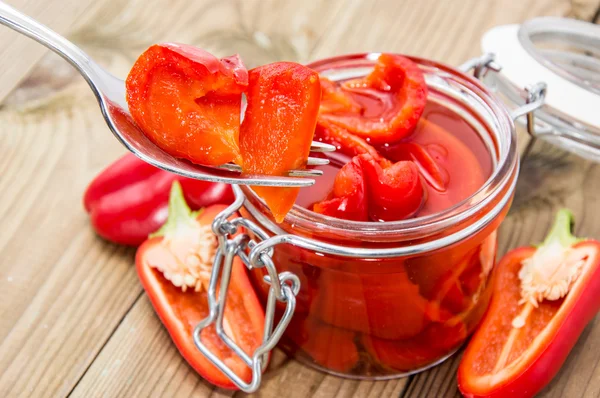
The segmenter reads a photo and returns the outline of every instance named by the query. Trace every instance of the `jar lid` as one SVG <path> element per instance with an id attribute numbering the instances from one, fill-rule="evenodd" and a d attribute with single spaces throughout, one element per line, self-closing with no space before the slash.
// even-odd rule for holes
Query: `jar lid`
<path id="1" fill-rule="evenodd" d="M 534 128 L 528 131 L 533 135 L 550 141 L 565 149 L 590 159 L 600 161 L 600 26 L 585 22 L 562 18 L 544 17 L 530 20 L 520 25 L 505 25 L 496 27 L 487 32 L 482 39 L 483 52 L 495 54 L 494 61 L 502 68 L 497 73 L 486 73 L 484 81 L 493 89 L 500 93 L 508 102 L 510 107 L 520 106 L 527 101 L 527 88 L 539 83 L 545 83 L 546 88 L 544 105 L 534 112 L 536 119 Z M 515 119 L 523 114 L 517 113 Z"/>

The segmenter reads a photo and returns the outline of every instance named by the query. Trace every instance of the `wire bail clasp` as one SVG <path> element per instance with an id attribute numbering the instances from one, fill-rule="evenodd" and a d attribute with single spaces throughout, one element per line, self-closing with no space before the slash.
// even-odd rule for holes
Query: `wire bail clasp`
<path id="1" fill-rule="evenodd" d="M 499 64 L 495 62 L 495 55 L 492 53 L 486 53 L 479 57 L 471 59 L 467 61 L 458 67 L 458 70 L 462 71 L 463 73 L 467 73 L 473 70 L 473 75 L 475 78 L 480 79 L 485 76 L 485 73 L 489 70 L 496 72 L 500 72 L 502 68 Z"/>
<path id="2" fill-rule="evenodd" d="M 539 82 L 529 87 L 526 87 L 527 97 L 524 105 L 517 108 L 511 112 L 511 118 L 515 121 L 520 117 L 525 115 L 527 119 L 526 125 L 528 133 L 533 137 L 547 131 L 537 131 L 542 128 L 538 126 L 536 131 L 534 111 L 540 108 L 544 105 L 544 101 L 547 89 L 547 84 L 543 82 Z"/>
<path id="3" fill-rule="evenodd" d="M 545 82 L 539 82 L 525 88 L 527 95 L 525 103 L 512 111 L 510 115 L 513 121 L 523 116 L 527 116 L 527 131 L 532 137 L 536 137 L 537 135 L 547 133 L 550 128 L 544 128 L 540 126 L 536 127 L 535 120 L 534 111 L 542 107 L 546 96 L 547 86 Z M 489 70 L 497 73 L 502 70 L 502 66 L 495 61 L 495 55 L 492 53 L 486 53 L 479 57 L 471 59 L 458 67 L 459 70 L 465 73 L 473 70 L 473 76 L 480 80 L 484 77 Z"/>
<path id="4" fill-rule="evenodd" d="M 207 294 L 208 298 L 209 315 L 196 325 L 193 332 L 193 340 L 199 351 L 237 386 L 243 391 L 249 393 L 256 391 L 260 385 L 263 372 L 267 364 L 270 351 L 276 346 L 292 318 L 296 304 L 296 297 L 300 288 L 300 280 L 295 274 L 288 272 L 278 273 L 272 259 L 273 247 L 261 253 L 253 262 L 246 254 L 257 245 L 256 239 L 263 241 L 270 239 L 268 235 L 253 222 L 242 217 L 236 217 L 236 213 L 244 204 L 244 196 L 239 186 L 233 185 L 235 202 L 216 216 L 212 226 L 213 232 L 218 237 L 219 247 L 214 259 L 209 286 Z M 223 324 L 223 320 L 232 268 L 235 256 L 239 257 L 248 269 L 259 268 L 266 268 L 268 275 L 263 279 L 269 286 L 269 290 L 265 312 L 265 320 L 262 344 L 252 353 L 247 353 L 226 334 Z M 228 347 L 252 369 L 252 379 L 249 383 L 243 380 L 202 343 L 202 330 L 214 324 L 218 336 Z M 277 300 L 285 304 L 285 310 L 278 324 L 273 327 Z M 248 234 L 237 232 L 242 228 L 252 231 L 253 239 Z"/>

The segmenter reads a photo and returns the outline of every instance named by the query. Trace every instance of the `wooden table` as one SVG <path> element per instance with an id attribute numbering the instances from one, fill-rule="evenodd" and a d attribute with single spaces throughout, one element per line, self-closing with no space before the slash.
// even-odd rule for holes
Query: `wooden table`
<path id="1" fill-rule="evenodd" d="M 101 169 L 124 152 L 103 123 L 94 98 L 84 82 L 63 60 L 3 28 L 0 33 L 0 101 L 0 226 L 0 397 L 32 396 L 121 397 L 163 396 L 170 397 L 243 395 L 211 388 L 182 360 L 153 311 L 137 279 L 133 265 L 134 250 L 107 243 L 94 235 L 80 201 L 87 183 Z M 427 57 L 456 65 L 480 53 L 479 37 L 493 25 L 520 22 L 538 15 L 568 15 L 588 20 L 597 19 L 600 0 L 445 0 L 393 0 L 371 1 L 313 0 L 195 0 L 64 0 L 48 2 L 41 0 L 16 0 L 12 3 L 70 37 L 118 75 L 125 76 L 135 56 L 151 43 L 168 40 L 196 44 L 220 56 L 240 52 L 248 67 L 281 59 L 306 61 L 337 54 L 367 51 L 393 51 Z M 600 238 L 600 167 L 540 142 L 532 142 L 521 134 L 522 169 L 514 205 L 500 232 L 500 255 L 514 247 L 541 240 L 559 206 L 568 206 L 575 212 L 578 235 Z M 258 396 L 378 397 L 382 396 L 435 397 L 458 395 L 455 380 L 458 355 L 433 369 L 413 377 L 383 382 L 360 382 L 328 376 L 308 368 L 277 352 Z M 598 317 L 583 334 L 559 375 L 541 395 L 551 397 L 600 396 L 600 322 Z"/>

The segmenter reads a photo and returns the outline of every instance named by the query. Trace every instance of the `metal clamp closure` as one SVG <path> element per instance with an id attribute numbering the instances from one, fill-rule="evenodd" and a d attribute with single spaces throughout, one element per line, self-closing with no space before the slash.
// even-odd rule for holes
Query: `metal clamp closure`
<path id="1" fill-rule="evenodd" d="M 478 57 L 470 60 L 464 63 L 457 68 L 464 73 L 467 73 L 473 70 L 473 76 L 478 79 L 480 79 L 485 76 L 485 73 L 489 70 L 496 72 L 500 72 L 502 68 L 499 64 L 495 62 L 495 55 L 491 53 L 488 53 Z"/>
<path id="2" fill-rule="evenodd" d="M 542 132 L 536 130 L 534 111 L 542 107 L 543 105 L 547 89 L 547 85 L 543 82 L 539 82 L 529 87 L 526 87 L 527 96 L 525 104 L 516 109 L 511 112 L 511 118 L 515 121 L 520 117 L 526 115 L 527 121 L 527 132 L 533 137 Z"/>
<path id="3" fill-rule="evenodd" d="M 526 87 L 527 97 L 524 104 L 511 112 L 511 117 L 514 122 L 519 118 L 526 115 L 527 119 L 527 131 L 533 137 L 540 134 L 547 133 L 546 129 L 542 128 L 539 125 L 536 130 L 534 111 L 540 108 L 544 105 L 544 101 L 547 89 L 547 84 L 543 82 L 539 82 L 531 86 Z M 469 60 L 457 68 L 463 72 L 466 73 L 472 70 L 475 78 L 480 79 L 485 76 L 488 70 L 495 72 L 501 72 L 502 66 L 495 62 L 495 55 L 491 53 L 487 53 L 479 57 Z"/>
<path id="4" fill-rule="evenodd" d="M 193 339 L 198 350 L 244 392 L 250 393 L 256 391 L 260 385 L 263 371 L 267 364 L 269 353 L 277 344 L 291 320 L 296 304 L 296 297 L 300 288 L 300 282 L 297 276 L 289 272 L 278 273 L 272 259 L 273 248 L 263 252 L 252 262 L 247 254 L 257 245 L 256 239 L 261 241 L 268 240 L 269 236 L 253 222 L 235 215 L 244 203 L 244 196 L 239 187 L 234 185 L 235 202 L 217 216 L 212 225 L 213 232 L 218 236 L 219 246 L 214 259 L 209 286 L 207 294 L 208 298 L 209 315 L 197 324 L 193 332 Z M 226 333 L 223 326 L 223 320 L 234 257 L 239 257 L 248 269 L 266 267 L 268 275 L 263 279 L 270 286 L 265 313 L 265 320 L 262 344 L 252 353 L 247 353 L 232 340 Z M 240 358 L 252 369 L 252 379 L 249 383 L 242 379 L 202 343 L 202 330 L 214 324 L 218 337 Z M 277 300 L 286 304 L 285 310 L 279 323 L 273 327 Z M 255 239 L 244 233 L 238 233 L 241 228 L 251 231 Z"/>

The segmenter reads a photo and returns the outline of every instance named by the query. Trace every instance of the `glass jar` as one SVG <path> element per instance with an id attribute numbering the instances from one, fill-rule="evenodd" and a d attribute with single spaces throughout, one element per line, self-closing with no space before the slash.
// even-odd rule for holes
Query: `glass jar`
<path id="1" fill-rule="evenodd" d="M 272 257 L 278 272 L 291 272 L 300 279 L 300 290 L 296 297 L 295 313 L 279 345 L 290 356 L 327 372 L 351 378 L 380 379 L 403 376 L 421 371 L 442 361 L 452 354 L 473 331 L 486 309 L 490 296 L 490 275 L 496 256 L 496 230 L 506 215 L 513 197 L 518 169 L 514 124 L 505 107 L 481 82 L 451 67 L 424 59 L 412 58 L 424 72 L 429 89 L 428 100 L 443 106 L 467 122 L 479 135 L 488 148 L 493 164 L 493 171 L 482 187 L 467 199 L 439 213 L 403 221 L 380 223 L 347 221 L 318 214 L 296 205 L 281 224 L 276 224 L 263 201 L 248 187 L 241 188 L 246 198 L 241 213 L 273 237 L 297 237 L 303 244 L 290 244 L 283 238 L 275 245 Z M 330 58 L 307 65 L 333 81 L 364 76 L 372 70 L 379 53 L 369 53 Z M 264 268 L 254 268 L 251 272 L 257 290 L 265 301 L 270 287 L 262 281 L 268 272 Z M 276 319 L 286 307 L 278 302 Z"/>

